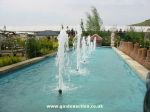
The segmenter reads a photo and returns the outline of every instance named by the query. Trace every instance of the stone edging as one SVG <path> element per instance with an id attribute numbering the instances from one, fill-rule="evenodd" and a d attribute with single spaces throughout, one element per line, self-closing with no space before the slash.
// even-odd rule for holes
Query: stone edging
<path id="1" fill-rule="evenodd" d="M 6 66 L 0 68 L 0 75 L 3 74 L 10 72 L 15 70 L 26 66 L 31 64 L 36 63 L 40 61 L 45 59 L 46 58 L 51 56 L 55 56 L 56 54 L 56 52 L 40 57 L 38 57 L 30 59 L 20 62 L 10 65 Z"/>
<path id="2" fill-rule="evenodd" d="M 111 48 L 114 50 L 124 61 L 125 59 L 125 61 L 138 75 L 145 81 L 146 81 L 146 77 L 148 73 L 148 69 L 147 69 L 143 66 L 137 62 L 127 55 L 121 51 L 114 47 Z"/>

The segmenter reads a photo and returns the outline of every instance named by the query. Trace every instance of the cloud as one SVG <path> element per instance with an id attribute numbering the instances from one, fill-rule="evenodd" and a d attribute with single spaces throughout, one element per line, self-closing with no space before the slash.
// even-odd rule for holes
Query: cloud
<path id="1" fill-rule="evenodd" d="M 0 0 L 0 12 L 1 10 L 0 17 L 0 25 L 5 25 L 3 24 L 10 25 L 57 25 L 64 24 L 73 25 L 80 24 L 80 20 L 82 17 L 85 21 L 86 15 L 85 13 L 90 11 L 90 7 L 95 5 L 99 12 L 101 17 L 103 20 L 105 25 L 114 25 L 112 24 L 124 25 L 141 21 L 150 18 L 149 12 L 150 8 L 149 6 L 150 2 L 149 0 Z"/>

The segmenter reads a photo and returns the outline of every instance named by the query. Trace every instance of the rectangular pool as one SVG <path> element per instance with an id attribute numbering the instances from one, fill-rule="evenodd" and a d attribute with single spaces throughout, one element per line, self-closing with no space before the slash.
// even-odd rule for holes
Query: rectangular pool
<path id="1" fill-rule="evenodd" d="M 70 66 L 66 68 L 66 74 L 64 77 L 64 82 L 67 87 L 62 96 L 59 96 L 56 90 L 57 84 L 56 73 L 57 75 L 57 69 L 55 63 L 55 57 L 51 57 L 47 59 L 36 64 L 34 64 L 7 74 L 3 77 L 0 78 L 0 112 L 143 112 L 143 101 L 146 89 L 144 81 L 140 79 L 136 73 L 132 71 L 132 69 L 110 48 L 97 48 L 91 55 L 87 60 L 86 63 L 82 63 L 81 68 L 81 72 L 80 74 L 75 71 L 76 58 L 73 52 L 69 52 L 70 62 Z M 69 108 L 61 109 L 48 109 L 46 106 L 51 104 L 61 105 L 63 104 L 78 105 L 82 104 L 87 105 L 103 105 L 103 108 L 97 109 L 91 108 L 93 109 L 67 109 Z"/>

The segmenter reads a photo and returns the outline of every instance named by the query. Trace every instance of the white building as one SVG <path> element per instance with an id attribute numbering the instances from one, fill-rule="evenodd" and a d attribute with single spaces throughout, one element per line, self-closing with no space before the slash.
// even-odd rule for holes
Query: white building
<path id="1" fill-rule="evenodd" d="M 107 30 L 112 31 L 115 29 L 119 31 L 121 28 L 122 30 L 123 31 L 128 31 L 133 30 L 137 32 L 147 32 L 148 29 L 150 29 L 150 26 L 103 26 L 102 29 L 103 30 L 109 31 Z"/>

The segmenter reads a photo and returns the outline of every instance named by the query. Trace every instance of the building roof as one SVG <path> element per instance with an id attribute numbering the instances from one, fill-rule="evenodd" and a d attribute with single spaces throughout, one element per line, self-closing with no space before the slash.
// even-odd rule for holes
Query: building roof
<path id="1" fill-rule="evenodd" d="M 47 30 L 43 31 L 41 31 L 35 32 L 35 35 L 38 36 L 59 36 L 57 35 L 61 32 L 57 31 Z"/>
<path id="2" fill-rule="evenodd" d="M 91 40 L 95 40 L 94 39 L 96 36 L 96 41 L 101 41 L 103 38 L 96 34 L 95 33 L 92 37 L 91 35 Z"/>

